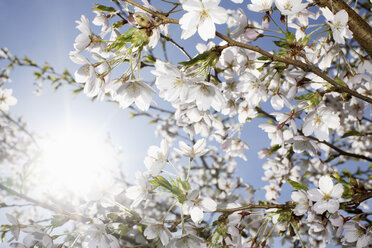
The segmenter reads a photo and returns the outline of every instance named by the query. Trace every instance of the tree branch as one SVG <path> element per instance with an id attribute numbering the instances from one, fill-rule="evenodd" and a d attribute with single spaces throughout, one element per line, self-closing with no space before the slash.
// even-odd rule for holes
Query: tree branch
<path id="1" fill-rule="evenodd" d="M 76 220 L 82 222 L 87 222 L 91 221 L 91 219 L 78 214 L 72 213 L 70 213 L 57 206 L 50 205 L 50 204 L 39 201 L 28 196 L 24 194 L 16 192 L 16 191 L 0 183 L 0 189 L 7 191 L 9 194 L 14 195 L 18 197 L 34 204 L 37 206 L 50 210 L 50 211 L 64 215 L 70 219 Z"/>

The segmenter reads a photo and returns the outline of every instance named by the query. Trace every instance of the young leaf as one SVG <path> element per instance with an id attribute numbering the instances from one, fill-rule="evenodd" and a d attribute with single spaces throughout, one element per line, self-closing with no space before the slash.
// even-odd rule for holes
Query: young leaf
<path id="1" fill-rule="evenodd" d="M 112 7 L 110 7 L 98 4 L 94 4 L 97 6 L 93 8 L 93 10 L 107 12 L 115 12 L 116 10 Z"/>
<path id="2" fill-rule="evenodd" d="M 307 191 L 308 189 L 307 187 L 298 182 L 294 181 L 290 179 L 287 179 L 287 182 L 296 190 L 302 190 L 300 189 Z"/>

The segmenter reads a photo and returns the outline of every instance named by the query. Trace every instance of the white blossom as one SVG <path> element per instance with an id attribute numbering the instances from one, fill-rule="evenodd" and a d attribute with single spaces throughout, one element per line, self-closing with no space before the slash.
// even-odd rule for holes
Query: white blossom
<path id="1" fill-rule="evenodd" d="M 169 145 L 168 143 L 164 138 L 161 142 L 160 147 L 154 146 L 150 146 L 148 150 L 148 155 L 145 159 L 144 162 L 149 172 L 152 176 L 157 176 L 161 171 L 168 159 L 169 149 Z"/>
<path id="2" fill-rule="evenodd" d="M 13 90 L 11 89 L 4 89 L 0 88 L 0 110 L 6 112 L 9 110 L 9 107 L 14 105 L 17 103 L 17 99 L 13 96 L 12 95 Z"/>
<path id="3" fill-rule="evenodd" d="M 323 106 L 318 109 L 311 112 L 305 117 L 305 122 L 303 128 L 303 132 L 305 136 L 309 136 L 310 135 L 314 132 L 315 136 L 321 141 L 324 141 L 322 140 L 328 141 L 329 137 L 329 130 L 327 129 L 331 128 L 335 129 L 339 127 L 340 123 L 338 115 L 333 112 L 330 108 Z"/>
<path id="4" fill-rule="evenodd" d="M 203 219 L 204 213 L 202 212 L 207 211 L 211 212 L 216 210 L 217 204 L 215 201 L 208 197 L 204 198 L 200 198 L 199 196 L 199 192 L 198 190 L 194 190 L 188 193 L 187 199 L 183 204 L 183 210 L 185 214 L 190 214 L 192 221 L 197 224 Z"/>
<path id="5" fill-rule="evenodd" d="M 180 149 L 175 148 L 175 151 L 179 154 L 188 157 L 192 158 L 202 156 L 208 152 L 208 149 L 204 148 L 206 147 L 206 140 L 204 139 L 199 139 L 192 147 L 188 146 L 185 142 L 181 141 L 180 140 L 179 145 Z"/>
<path id="6" fill-rule="evenodd" d="M 179 22 L 183 30 L 181 38 L 186 39 L 190 37 L 197 31 L 202 39 L 206 41 L 215 37 L 215 23 L 222 24 L 226 22 L 227 18 L 227 13 L 225 9 L 218 6 L 220 1 L 221 0 L 182 0 L 182 8 L 188 12 L 182 16 Z"/>
<path id="7" fill-rule="evenodd" d="M 327 21 L 331 28 L 333 35 L 333 37 L 336 42 L 336 43 L 343 44 L 345 43 L 345 38 L 349 39 L 353 36 L 347 25 L 348 19 L 348 13 L 344 10 L 343 9 L 336 13 L 335 16 L 327 7 L 325 8 L 320 8 Z"/>
<path id="8" fill-rule="evenodd" d="M 313 207 L 315 212 L 319 214 L 323 214 L 326 210 L 330 213 L 335 213 L 339 208 L 339 204 L 342 200 L 342 196 L 344 189 L 341 183 L 334 185 L 332 179 L 328 176 L 322 176 L 319 181 L 319 189 L 310 189 L 308 192 L 308 196 L 310 200 L 316 202 Z"/>
<path id="9" fill-rule="evenodd" d="M 172 237 L 172 234 L 164 224 L 164 223 L 151 219 L 147 219 L 142 221 L 143 224 L 147 225 L 146 229 L 145 229 L 143 234 L 149 239 L 154 239 L 159 237 L 162 244 L 165 246 L 167 245 Z"/>
<path id="10" fill-rule="evenodd" d="M 119 102 L 121 108 L 126 108 L 134 102 L 139 109 L 143 111 L 147 111 L 149 109 L 152 98 L 151 93 L 155 93 L 151 86 L 147 84 L 141 80 L 133 79 L 135 80 L 129 80 L 121 83 L 121 80 L 117 80 L 116 84 L 119 84 L 115 91 L 113 95 L 113 99 Z"/>
<path id="11" fill-rule="evenodd" d="M 252 3 L 247 6 L 249 10 L 256 12 L 265 12 L 270 10 L 274 1 L 275 0 L 251 0 Z"/>
<path id="12" fill-rule="evenodd" d="M 283 16 L 284 15 L 294 15 L 298 13 L 304 9 L 307 5 L 306 3 L 302 3 L 302 0 L 275 0 L 276 7 L 279 9 Z"/>

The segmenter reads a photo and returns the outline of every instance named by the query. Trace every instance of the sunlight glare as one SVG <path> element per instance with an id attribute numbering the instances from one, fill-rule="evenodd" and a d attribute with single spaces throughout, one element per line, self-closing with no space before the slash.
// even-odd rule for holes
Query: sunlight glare
<path id="1" fill-rule="evenodd" d="M 104 140 L 97 137 L 91 132 L 88 133 L 86 130 L 71 131 L 63 132 L 52 140 L 50 140 L 44 144 L 43 148 L 42 169 L 43 173 L 42 180 L 43 187 L 49 192 L 58 193 L 64 196 L 66 193 L 85 198 L 95 198 L 112 180 L 110 173 L 113 163 L 110 152 L 109 146 Z"/>

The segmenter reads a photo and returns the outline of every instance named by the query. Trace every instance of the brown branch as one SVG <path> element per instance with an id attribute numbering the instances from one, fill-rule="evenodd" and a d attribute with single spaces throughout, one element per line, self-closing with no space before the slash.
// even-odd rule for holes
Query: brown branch
<path id="1" fill-rule="evenodd" d="M 343 203 L 342 205 L 346 206 L 350 206 L 352 205 L 357 206 L 364 201 L 368 200 L 368 199 L 372 198 L 372 191 L 369 191 L 368 193 L 361 195 L 362 196 L 356 199 L 353 199 L 350 201 Z"/>
<path id="2" fill-rule="evenodd" d="M 368 55 L 372 58 L 372 29 L 370 25 L 366 22 L 346 3 L 342 0 L 319 0 L 318 5 L 328 7 L 334 14 L 341 10 L 345 10 L 348 14 L 349 18 L 348 25 L 353 34 L 353 37 L 362 48 L 366 51 Z"/>
<path id="3" fill-rule="evenodd" d="M 328 146 L 339 153 L 339 155 L 351 157 L 355 158 L 360 159 L 366 160 L 372 162 L 372 158 L 364 156 L 365 155 L 356 154 L 347 152 L 330 143 L 326 141 L 320 141 L 316 138 L 312 136 L 304 136 L 311 139 L 324 144 Z"/>
<path id="4" fill-rule="evenodd" d="M 173 44 L 183 52 L 188 58 L 189 59 L 191 60 L 192 58 L 186 51 L 186 50 L 171 38 L 162 34 L 161 33 L 161 37 L 166 40 L 172 43 Z"/>
<path id="5" fill-rule="evenodd" d="M 154 11 L 140 4 L 139 4 L 132 0 L 121 0 L 128 3 L 149 13 L 163 20 L 164 23 L 169 23 L 178 24 L 179 22 L 178 20 L 170 18 L 167 17 L 166 14 L 161 13 L 157 12 Z"/>

